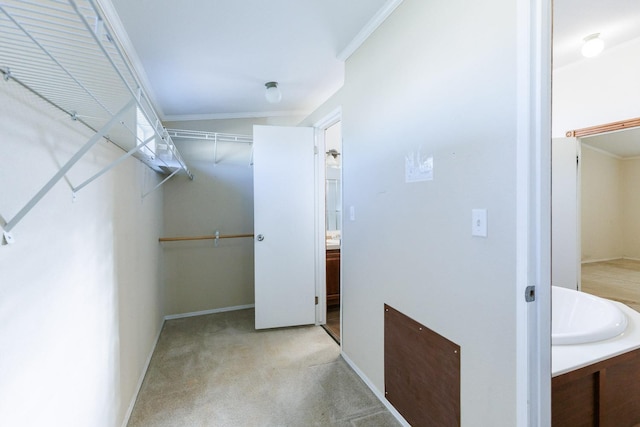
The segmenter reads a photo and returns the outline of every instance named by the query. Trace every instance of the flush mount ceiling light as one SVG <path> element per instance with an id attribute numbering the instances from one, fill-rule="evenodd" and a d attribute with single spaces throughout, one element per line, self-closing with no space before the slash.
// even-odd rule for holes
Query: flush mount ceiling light
<path id="1" fill-rule="evenodd" d="M 278 87 L 278 82 L 268 82 L 264 84 L 266 88 L 265 97 L 268 102 L 274 104 L 280 102 L 282 95 Z"/>
<path id="2" fill-rule="evenodd" d="M 335 159 L 341 154 L 335 149 L 330 149 L 330 150 L 326 152 L 327 156 L 333 156 L 334 160 Z"/>
<path id="3" fill-rule="evenodd" d="M 330 149 L 330 150 L 326 152 L 326 163 L 328 167 L 335 168 L 339 168 L 340 166 L 339 161 L 338 163 L 337 157 L 341 154 L 335 149 Z"/>
<path id="4" fill-rule="evenodd" d="M 595 57 L 603 51 L 604 47 L 604 41 L 600 37 L 600 33 L 594 33 L 584 38 L 584 43 L 582 47 L 581 52 L 583 56 L 588 58 Z"/>

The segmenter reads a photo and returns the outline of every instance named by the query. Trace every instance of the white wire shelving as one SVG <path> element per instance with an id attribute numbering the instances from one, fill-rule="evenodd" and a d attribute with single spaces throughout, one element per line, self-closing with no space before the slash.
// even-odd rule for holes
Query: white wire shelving
<path id="1" fill-rule="evenodd" d="M 215 132 L 195 130 L 173 129 L 166 129 L 168 134 L 175 139 L 181 139 L 205 141 L 209 141 L 214 143 L 214 164 L 218 164 L 218 143 L 249 144 L 251 148 L 248 163 L 249 166 L 253 165 L 253 138 L 249 135 L 235 134 Z"/>
<path id="2" fill-rule="evenodd" d="M 182 173 L 193 179 L 192 175 L 154 109 L 124 51 L 98 4 L 93 0 L 0 0 L 0 74 L 7 84 L 16 83 L 91 129 L 95 133 L 29 201 L 14 217 L 1 226 L 5 243 L 12 242 L 11 231 L 21 220 L 76 163 L 99 141 L 106 139 L 125 151 L 122 156 L 93 176 L 72 188 L 74 194 L 130 156 L 135 156 L 155 171 L 168 176 L 149 193 L 177 174 Z"/>

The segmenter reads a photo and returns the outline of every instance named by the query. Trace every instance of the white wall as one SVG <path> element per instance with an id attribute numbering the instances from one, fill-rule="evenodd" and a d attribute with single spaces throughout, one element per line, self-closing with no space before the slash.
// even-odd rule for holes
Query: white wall
<path id="1" fill-rule="evenodd" d="M 183 143 L 176 141 L 177 146 L 195 177 L 193 181 L 181 177 L 165 184 L 165 232 L 167 236 L 189 236 L 212 235 L 217 229 L 222 235 L 253 233 L 253 198 L 252 170 L 249 165 L 250 145 L 243 145 L 232 151 L 239 161 L 232 163 L 225 159 L 226 151 L 219 146 L 220 162 L 214 166 L 213 157 L 214 147 L 212 142 L 196 141 Z M 249 238 L 221 240 L 216 248 L 212 240 L 163 243 L 167 284 L 167 314 L 180 314 L 252 304 L 254 299 L 253 239 Z"/>
<path id="2" fill-rule="evenodd" d="M 621 193 L 622 175 L 621 166 L 622 160 L 606 153 L 591 148 L 583 144 L 582 148 L 581 165 L 582 170 L 581 177 L 581 254 L 581 258 L 583 262 L 595 261 L 621 258 L 623 254 L 623 238 L 627 234 L 623 227 L 622 220 L 622 213 L 623 209 Z"/>
<path id="3" fill-rule="evenodd" d="M 640 182 L 640 158 L 622 159 L 582 144 L 582 189 L 581 193 L 582 239 L 582 261 L 587 262 L 623 258 L 640 259 L 640 197 L 636 188 Z"/>
<path id="4" fill-rule="evenodd" d="M 600 56 L 588 59 L 553 70 L 553 127 L 552 132 L 554 137 L 564 137 L 566 131 L 640 117 L 640 105 L 637 101 L 640 97 L 640 38 L 627 43 L 605 50 Z"/>
<path id="5" fill-rule="evenodd" d="M 8 426 L 121 426 L 161 327 L 164 301 L 158 240 L 162 226 L 162 190 L 141 200 L 141 192 L 159 182 L 155 173 L 131 158 L 78 193 L 77 201 L 73 203 L 69 186 L 63 178 L 12 231 L 16 243 L 0 248 L 0 424 Z M 0 156 L 0 214 L 7 222 L 90 136 L 88 130 L 11 82 L 0 82 L 0 129 L 2 152 Z M 123 152 L 102 141 L 66 176 L 75 185 Z"/>
<path id="6" fill-rule="evenodd" d="M 343 265 L 343 351 L 380 392 L 384 390 L 383 347 L 383 306 L 385 302 L 462 346 L 462 425 L 516 426 L 516 169 L 516 3 L 504 1 L 469 2 L 465 1 L 431 2 L 406 0 L 365 44 L 347 62 L 345 84 L 342 91 L 302 123 L 312 124 L 340 104 L 343 112 L 343 182 L 345 211 L 354 206 L 356 221 L 344 220 L 342 255 Z M 405 156 L 419 149 L 434 156 L 434 181 L 405 184 Z M 471 237 L 471 209 L 488 208 L 489 238 Z"/>
<path id="7" fill-rule="evenodd" d="M 622 172 L 621 176 L 622 184 L 622 193 L 621 198 L 624 204 L 624 209 L 622 213 L 622 219 L 624 231 L 623 252 L 625 258 L 640 259 L 640 191 L 638 191 L 640 184 L 640 159 L 637 158 L 633 159 L 625 159 L 622 163 Z"/>
<path id="8" fill-rule="evenodd" d="M 640 117 L 640 105 L 637 101 L 640 96 L 640 56 L 640 38 L 606 50 L 598 57 L 584 60 L 553 70 L 553 108 L 552 133 L 554 137 L 564 137 L 567 131 L 623 120 Z M 604 189 L 604 181 L 615 179 L 612 175 L 612 160 L 594 160 L 598 157 L 591 151 L 586 153 L 587 168 L 591 161 L 603 164 L 604 170 L 591 173 L 593 177 L 603 175 L 600 182 L 583 172 L 582 180 L 583 203 L 581 232 L 582 240 L 581 257 L 583 261 L 618 258 L 622 256 L 633 258 L 640 257 L 640 245 L 633 236 L 633 231 L 639 231 L 632 216 L 640 213 L 640 208 L 628 206 L 614 213 L 613 197 L 623 200 L 637 200 L 634 190 L 626 186 L 627 179 L 614 188 Z M 590 189 L 600 189 L 599 196 L 595 193 L 589 193 Z M 633 167 L 626 172 L 616 172 L 633 174 Z M 620 196 L 621 190 L 626 195 Z M 585 166 L 583 157 L 583 171 Z"/>
<path id="9" fill-rule="evenodd" d="M 579 144 L 577 138 L 552 138 L 552 239 L 552 285 L 573 289 L 577 289 L 580 281 L 579 242 L 578 182 L 578 167 L 577 160 Z"/>
<path id="10" fill-rule="evenodd" d="M 164 206 L 165 232 L 167 236 L 188 236 L 211 235 L 217 230 L 222 234 L 253 234 L 253 169 L 249 165 L 251 157 L 251 146 L 246 144 L 219 143 L 217 150 L 218 163 L 214 164 L 215 147 L 213 141 L 187 140 L 175 139 L 176 145 L 195 177 L 193 182 L 182 176 L 165 183 L 165 201 Z M 163 243 L 167 289 L 167 300 L 166 313 L 172 315 L 191 313 L 216 309 L 249 305 L 254 303 L 254 267 L 253 238 L 221 240 L 216 248 L 213 241 Z M 164 125 L 169 128 L 252 135 L 254 124 L 291 125 L 298 123 L 299 118 L 277 117 L 264 118 L 171 122 Z"/>

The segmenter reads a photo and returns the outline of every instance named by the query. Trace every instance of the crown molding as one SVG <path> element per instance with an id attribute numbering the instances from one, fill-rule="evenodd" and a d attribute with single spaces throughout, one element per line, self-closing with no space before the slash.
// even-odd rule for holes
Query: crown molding
<path id="1" fill-rule="evenodd" d="M 113 33 L 112 35 L 123 49 L 123 53 L 129 63 L 133 69 L 144 91 L 147 98 L 161 120 L 164 116 L 163 111 L 152 88 L 152 86 L 137 53 L 115 8 L 110 0 L 96 0 L 97 4 L 100 9 Z"/>
<path id="2" fill-rule="evenodd" d="M 395 10 L 404 0 L 388 0 L 372 19 L 367 23 L 347 46 L 337 55 L 337 59 L 341 61 L 346 61 L 373 33 Z"/>
<path id="3" fill-rule="evenodd" d="M 235 113 L 220 113 L 204 114 L 182 115 L 167 115 L 161 118 L 164 121 L 190 121 L 207 120 L 230 119 L 262 118 L 274 117 L 301 116 L 306 117 L 312 112 L 306 111 L 272 111 L 270 112 L 257 112 Z"/>

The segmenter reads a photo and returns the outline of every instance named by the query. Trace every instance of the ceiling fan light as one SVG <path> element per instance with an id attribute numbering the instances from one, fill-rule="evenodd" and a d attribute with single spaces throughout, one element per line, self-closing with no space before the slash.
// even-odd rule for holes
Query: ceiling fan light
<path id="1" fill-rule="evenodd" d="M 282 98 L 282 95 L 278 87 L 278 82 L 268 82 L 264 84 L 266 88 L 265 97 L 268 102 L 274 104 L 280 102 Z"/>
<path id="2" fill-rule="evenodd" d="M 596 33 L 588 36 L 584 38 L 584 43 L 582 47 L 581 52 L 584 57 L 591 58 L 596 56 L 602 52 L 604 48 L 604 41 L 600 37 L 600 33 Z"/>

